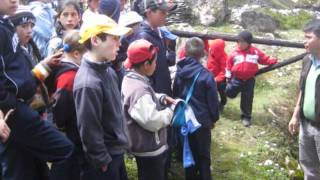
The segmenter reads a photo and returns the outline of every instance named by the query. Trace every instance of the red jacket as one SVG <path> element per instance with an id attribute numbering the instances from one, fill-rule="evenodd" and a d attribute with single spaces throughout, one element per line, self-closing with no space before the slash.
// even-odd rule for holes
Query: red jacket
<path id="1" fill-rule="evenodd" d="M 243 80 L 247 80 L 255 76 L 259 69 L 258 64 L 267 65 L 271 65 L 277 63 L 277 59 L 271 57 L 266 55 L 259 49 L 251 45 L 248 50 L 244 51 L 243 51 L 238 48 L 230 54 L 230 55 L 227 60 L 227 66 L 226 77 L 230 78 L 231 76 Z"/>
<path id="2" fill-rule="evenodd" d="M 208 43 L 209 47 L 208 50 L 208 54 L 207 67 L 210 72 L 214 75 L 215 79 L 216 82 L 219 83 L 225 80 L 225 71 L 226 65 L 227 55 L 224 49 L 225 48 L 225 44 L 224 40 L 220 39 L 215 39 L 217 40 L 209 40 Z"/>

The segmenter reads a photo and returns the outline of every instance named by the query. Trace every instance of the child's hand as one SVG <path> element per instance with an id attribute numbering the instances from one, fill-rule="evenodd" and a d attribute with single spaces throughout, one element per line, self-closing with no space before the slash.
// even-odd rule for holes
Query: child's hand
<path id="1" fill-rule="evenodd" d="M 6 122 L 11 114 L 12 114 L 13 110 L 14 109 L 10 109 L 5 116 L 1 110 L 0 111 L 0 134 L 1 142 L 5 143 L 8 139 L 11 131 Z"/>
<path id="2" fill-rule="evenodd" d="M 63 50 L 60 50 L 58 51 L 54 54 L 47 57 L 42 61 L 44 63 L 51 68 L 53 68 L 59 65 L 63 55 Z"/>
<path id="3" fill-rule="evenodd" d="M 176 103 L 175 99 L 174 99 L 169 96 L 165 96 L 163 100 L 163 103 L 166 105 L 176 104 Z"/>

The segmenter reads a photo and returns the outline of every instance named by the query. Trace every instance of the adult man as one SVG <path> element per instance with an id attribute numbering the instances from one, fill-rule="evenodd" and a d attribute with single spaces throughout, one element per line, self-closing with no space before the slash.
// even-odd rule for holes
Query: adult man
<path id="1" fill-rule="evenodd" d="M 320 72 L 320 20 L 315 20 L 306 25 L 304 29 L 305 37 L 304 43 L 306 50 L 310 55 L 306 56 L 303 63 L 300 79 L 300 89 L 298 99 L 292 118 L 289 123 L 288 127 L 290 134 L 295 134 L 300 123 L 299 146 L 299 160 L 302 168 L 303 168 L 305 180 L 314 180 L 320 178 L 320 163 L 319 159 L 320 151 L 319 152 L 320 144 L 320 108 L 319 104 L 320 100 L 320 82 L 319 78 Z"/>

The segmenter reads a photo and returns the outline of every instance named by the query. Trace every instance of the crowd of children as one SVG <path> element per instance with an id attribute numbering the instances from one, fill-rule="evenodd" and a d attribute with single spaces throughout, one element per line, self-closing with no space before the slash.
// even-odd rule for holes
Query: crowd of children
<path id="1" fill-rule="evenodd" d="M 190 146 L 183 146 L 179 153 L 191 150 L 195 164 L 185 169 L 185 177 L 189 180 L 211 180 L 211 132 L 219 118 L 219 114 L 227 102 L 226 96 L 233 98 L 241 91 L 241 118 L 245 126 L 251 125 L 251 116 L 255 74 L 258 69 L 258 64 L 275 64 L 276 60 L 265 55 L 262 51 L 251 45 L 253 38 L 251 32 L 243 31 L 238 36 L 238 48 L 228 57 L 224 50 L 225 42 L 221 39 L 205 41 L 198 38 L 188 39 L 183 50 L 180 61 L 176 62 L 175 41 L 177 37 L 164 27 L 168 13 L 178 7 L 170 1 L 158 0 L 135 0 L 133 11 L 124 10 L 125 1 L 113 0 L 88 0 L 88 9 L 84 11 L 77 1 L 67 0 L 57 6 L 57 13 L 50 4 L 50 0 L 30 0 L 26 6 L 20 5 L 18 0 L 2 0 L 0 4 L 0 132 L 1 142 L 0 147 L 1 177 L 5 180 L 80 179 L 85 180 L 98 179 L 127 180 L 127 176 L 124 158 L 125 153 L 131 153 L 136 160 L 139 180 L 167 180 L 170 168 L 171 154 L 175 148 L 183 145 L 181 134 L 185 131 L 190 131 L 190 124 L 185 123 L 178 127 L 173 127 L 171 122 L 176 111 L 176 99 L 189 99 L 187 106 L 192 108 L 191 114 L 200 125 L 194 133 L 190 133 L 187 138 Z M 169 67 L 177 66 L 177 72 L 172 85 Z M 201 59 L 208 53 L 207 69 L 201 63 Z M 49 169 L 47 162 L 52 162 Z M 192 95 L 188 93 L 192 87 Z"/>

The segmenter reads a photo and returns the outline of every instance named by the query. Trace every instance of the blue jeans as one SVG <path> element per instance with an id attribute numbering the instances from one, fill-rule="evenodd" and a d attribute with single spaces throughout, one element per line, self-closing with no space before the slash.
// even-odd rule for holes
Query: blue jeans
<path id="1" fill-rule="evenodd" d="M 0 157 L 2 169 L 2 180 L 17 180 L 21 179 L 26 180 L 34 180 L 41 179 L 44 177 L 39 177 L 46 169 L 46 162 L 60 162 L 68 158 L 73 153 L 73 145 L 65 136 L 49 123 L 46 121 L 40 120 L 40 117 L 38 113 L 30 108 L 27 104 L 18 101 L 14 113 L 8 121 L 8 124 L 11 129 L 11 133 L 8 142 L 4 144 L 0 143 Z"/>

